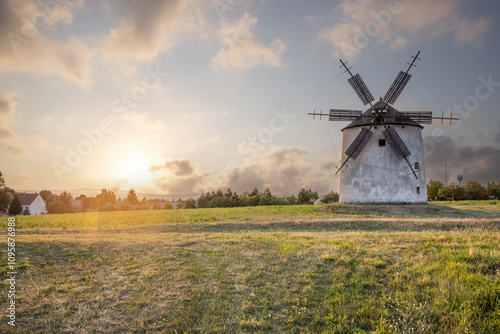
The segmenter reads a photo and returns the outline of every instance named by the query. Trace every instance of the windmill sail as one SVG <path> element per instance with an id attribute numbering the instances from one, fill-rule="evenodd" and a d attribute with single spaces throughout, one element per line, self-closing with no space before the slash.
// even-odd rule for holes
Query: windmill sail
<path id="1" fill-rule="evenodd" d="M 362 128 L 361 132 L 358 135 L 345 152 L 346 155 L 351 158 L 355 160 L 369 141 L 373 134 L 372 132 L 365 128 Z"/>
<path id="2" fill-rule="evenodd" d="M 411 155 L 411 153 L 406 146 L 400 137 L 394 129 L 395 128 L 387 128 L 383 133 L 383 134 L 389 145 L 400 159 L 406 158 L 407 157 Z"/>
<path id="3" fill-rule="evenodd" d="M 362 111 L 358 110 L 352 110 L 334 109 L 330 109 L 329 117 L 329 121 L 351 121 L 360 118 L 362 115 Z"/>
<path id="4" fill-rule="evenodd" d="M 400 71 L 400 72 L 391 86 L 384 97 L 384 101 L 389 104 L 393 105 L 405 87 L 412 76 L 409 74 L 402 71 Z"/>
<path id="5" fill-rule="evenodd" d="M 373 96 L 366 85 L 362 79 L 359 75 L 360 74 L 355 74 L 357 75 L 351 77 L 348 81 L 356 93 L 363 103 L 365 105 L 369 104 L 375 100 Z"/>
<path id="6" fill-rule="evenodd" d="M 407 117 L 412 121 L 416 122 L 420 124 L 431 124 L 432 122 L 433 117 L 432 116 L 432 112 L 426 111 L 414 111 L 412 112 L 400 112 L 400 114 L 405 115 L 402 117 Z M 398 120 L 397 116 L 395 120 Z M 443 119 L 445 119 L 444 116 Z"/>

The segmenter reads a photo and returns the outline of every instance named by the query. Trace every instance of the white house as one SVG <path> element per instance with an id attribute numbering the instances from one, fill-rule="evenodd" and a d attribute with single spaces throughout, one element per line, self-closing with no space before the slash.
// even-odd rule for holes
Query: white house
<path id="1" fill-rule="evenodd" d="M 27 208 L 31 215 L 38 215 L 46 213 L 46 204 L 42 198 L 38 193 L 31 194 L 27 193 L 18 193 L 17 195 L 20 200 L 22 208 L 22 214 Z"/>

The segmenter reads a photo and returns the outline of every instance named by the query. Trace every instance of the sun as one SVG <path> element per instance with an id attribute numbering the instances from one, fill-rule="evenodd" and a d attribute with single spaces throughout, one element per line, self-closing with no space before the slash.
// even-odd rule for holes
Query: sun
<path id="1" fill-rule="evenodd" d="M 116 177 L 121 178 L 125 178 L 129 181 L 127 182 L 133 184 L 138 184 L 142 185 L 150 181 L 150 175 L 149 168 L 153 162 L 138 151 L 129 153 L 124 157 L 120 160 L 115 169 L 117 174 Z"/>

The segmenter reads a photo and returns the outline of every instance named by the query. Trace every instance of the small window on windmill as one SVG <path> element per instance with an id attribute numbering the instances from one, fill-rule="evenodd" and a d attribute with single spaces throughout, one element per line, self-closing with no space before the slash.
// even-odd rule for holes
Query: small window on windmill
<path id="1" fill-rule="evenodd" d="M 421 187 L 417 187 L 417 194 L 420 194 L 421 193 L 420 188 Z"/>
<path id="2" fill-rule="evenodd" d="M 415 162 L 415 169 L 418 170 L 419 168 L 419 162 Z"/>
<path id="3" fill-rule="evenodd" d="M 386 144 L 386 143 L 385 139 L 379 139 L 379 146 L 385 146 Z"/>

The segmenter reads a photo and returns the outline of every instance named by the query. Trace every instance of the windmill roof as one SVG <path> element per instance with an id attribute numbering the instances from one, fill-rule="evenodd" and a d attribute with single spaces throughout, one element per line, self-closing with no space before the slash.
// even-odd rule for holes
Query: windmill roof
<path id="1" fill-rule="evenodd" d="M 395 124 L 413 126 L 423 128 L 423 126 L 416 122 L 412 120 L 407 116 L 389 105 L 386 105 L 386 112 L 384 118 L 384 123 L 392 125 Z M 367 126 L 372 125 L 372 110 L 381 110 L 386 104 L 384 101 L 380 100 L 371 107 L 364 112 L 361 117 L 359 117 L 342 129 L 342 131 L 349 128 L 361 126 Z"/>

